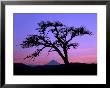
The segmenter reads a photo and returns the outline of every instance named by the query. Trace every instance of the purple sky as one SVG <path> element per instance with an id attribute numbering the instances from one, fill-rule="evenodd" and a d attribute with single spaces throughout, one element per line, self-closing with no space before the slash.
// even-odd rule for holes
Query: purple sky
<path id="1" fill-rule="evenodd" d="M 28 55 L 32 53 L 35 49 L 35 48 L 22 49 L 19 45 L 20 44 L 21 44 L 23 40 L 28 36 L 26 35 L 35 34 L 36 34 L 36 27 L 38 27 L 37 24 L 38 23 L 42 21 L 59 21 L 68 26 L 71 26 L 80 27 L 81 25 L 86 27 L 89 31 L 93 32 L 94 35 L 90 36 L 86 35 L 81 37 L 80 36 L 75 38 L 74 41 L 78 42 L 79 43 L 79 47 L 76 49 L 70 49 L 68 52 L 69 58 L 69 62 L 73 62 L 88 63 L 97 63 L 97 14 L 95 13 L 14 13 L 14 47 L 14 63 L 20 63 L 31 64 L 35 64 L 42 65 L 47 63 L 51 61 L 51 60 L 55 60 L 59 62 L 59 63 L 63 63 L 63 61 L 59 55 L 55 52 L 50 53 L 47 57 L 47 50 L 49 49 L 46 49 L 41 53 L 39 57 L 36 57 L 36 59 L 34 61 L 29 59 L 24 60 L 23 58 L 24 58 Z"/>

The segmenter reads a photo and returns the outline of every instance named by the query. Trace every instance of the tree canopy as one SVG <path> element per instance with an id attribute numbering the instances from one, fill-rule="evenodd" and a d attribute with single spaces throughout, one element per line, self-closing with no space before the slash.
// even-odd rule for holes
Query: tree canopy
<path id="1" fill-rule="evenodd" d="M 83 26 L 77 27 L 71 26 L 73 27 L 69 27 L 58 21 L 54 22 L 48 21 L 44 22 L 46 21 L 40 21 L 42 22 L 38 23 L 38 28 L 36 28 L 36 34 L 32 34 L 26 37 L 24 41 L 23 40 L 22 44 L 20 44 L 22 48 L 30 48 L 35 46 L 37 48 L 35 52 L 34 52 L 30 55 L 29 55 L 24 59 L 28 58 L 35 59 L 35 57 L 39 56 L 42 51 L 46 48 L 48 48 L 46 47 L 50 48 L 48 52 L 56 51 L 61 57 L 64 61 L 65 65 L 66 64 L 70 63 L 68 61 L 68 53 L 67 51 L 71 48 L 77 49 L 76 48 L 78 47 L 78 43 L 71 41 L 75 38 L 73 37 L 87 35 L 92 35 L 92 31 L 91 33 L 90 31 L 86 29 L 87 28 Z M 62 48 L 63 50 L 63 52 L 59 49 Z M 54 37 L 51 37 L 52 36 Z"/>

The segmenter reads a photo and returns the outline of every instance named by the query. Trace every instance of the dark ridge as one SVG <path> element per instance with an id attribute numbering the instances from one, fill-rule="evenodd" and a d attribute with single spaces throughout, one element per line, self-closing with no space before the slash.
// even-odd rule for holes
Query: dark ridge
<path id="1" fill-rule="evenodd" d="M 65 66 L 65 64 L 55 65 L 43 65 L 29 66 L 24 64 L 18 63 L 14 63 L 14 75 L 97 75 L 97 64 L 93 64 L 79 63 L 70 63 L 69 66 Z"/>

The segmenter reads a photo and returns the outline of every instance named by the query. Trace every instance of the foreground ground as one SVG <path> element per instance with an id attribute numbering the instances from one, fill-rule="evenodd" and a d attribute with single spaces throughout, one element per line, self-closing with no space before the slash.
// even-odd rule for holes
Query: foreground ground
<path id="1" fill-rule="evenodd" d="M 14 75 L 97 75 L 97 64 L 91 64 L 77 63 L 72 63 L 68 66 L 70 67 L 66 67 L 64 64 L 58 65 L 51 65 L 37 66 L 30 66 L 23 64 L 17 63 L 15 64 L 14 65 Z"/>

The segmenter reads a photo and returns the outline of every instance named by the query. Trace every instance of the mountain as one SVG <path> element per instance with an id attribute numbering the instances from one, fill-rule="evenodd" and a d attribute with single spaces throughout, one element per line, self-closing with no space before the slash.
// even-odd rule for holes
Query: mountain
<path id="1" fill-rule="evenodd" d="M 53 60 L 51 61 L 46 65 L 59 65 L 59 63 L 57 61 Z"/>

